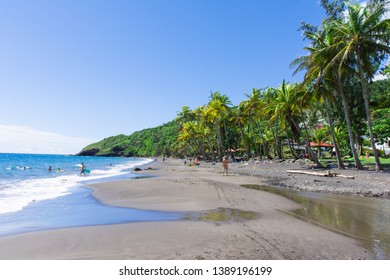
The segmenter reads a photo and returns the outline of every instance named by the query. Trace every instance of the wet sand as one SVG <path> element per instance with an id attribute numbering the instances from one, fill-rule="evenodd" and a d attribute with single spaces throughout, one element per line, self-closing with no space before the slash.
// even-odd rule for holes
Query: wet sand
<path id="1" fill-rule="evenodd" d="M 241 187 L 240 184 L 265 184 L 271 180 L 277 180 L 278 175 L 284 176 L 281 168 L 268 169 L 269 174 L 264 176 L 252 174 L 255 169 L 248 170 L 251 174 L 245 175 L 247 166 L 231 165 L 232 175 L 222 176 L 221 166 L 201 163 L 201 166 L 184 166 L 181 160 L 170 160 L 164 163 L 160 162 L 150 164 L 151 170 L 142 170 L 139 174 L 153 176 L 149 178 L 102 183 L 91 186 L 94 190 L 93 195 L 104 203 L 110 205 L 161 211 L 205 212 L 217 209 L 229 209 L 243 213 L 256 213 L 256 215 L 242 215 L 241 221 L 226 221 L 216 214 L 211 214 L 207 219 L 164 222 L 150 222 L 71 228 L 22 234 L 0 238 L 0 259 L 154 259 L 159 260 L 168 259 L 265 259 L 269 260 L 280 259 L 331 259 L 335 260 L 348 259 L 372 259 L 374 255 L 360 246 L 357 241 L 294 218 L 282 212 L 300 208 L 298 204 L 283 197 L 274 194 Z"/>
<path id="2" fill-rule="evenodd" d="M 263 161 L 257 162 L 253 161 L 244 163 L 235 163 L 230 165 L 230 171 L 236 174 L 254 176 L 265 185 L 280 187 L 294 190 L 313 191 L 317 191 L 330 193 L 386 198 L 390 198 L 390 172 L 389 168 L 382 172 L 377 173 L 372 168 L 368 170 L 359 171 L 353 168 L 349 168 L 342 170 L 335 168 L 324 170 L 314 169 L 311 163 L 305 163 L 305 160 L 299 160 L 294 163 L 287 161 L 280 162 L 276 161 Z M 353 177 L 353 179 L 348 179 L 344 177 L 327 177 L 288 173 L 287 170 L 324 173 L 328 172 L 337 173 L 343 176 Z M 217 171 L 217 166 L 213 168 Z"/>

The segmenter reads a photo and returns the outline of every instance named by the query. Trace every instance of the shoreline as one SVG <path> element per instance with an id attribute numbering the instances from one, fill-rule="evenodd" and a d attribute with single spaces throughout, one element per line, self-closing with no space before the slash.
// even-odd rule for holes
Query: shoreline
<path id="1" fill-rule="evenodd" d="M 390 199 L 390 172 L 389 170 L 378 173 L 372 170 L 366 170 L 360 171 L 353 169 L 348 169 L 340 170 L 335 168 L 320 170 L 313 170 L 310 165 L 304 165 L 300 163 L 282 162 L 267 163 L 263 162 L 256 163 L 256 162 L 236 163 L 230 165 L 230 172 L 240 175 L 244 175 L 257 177 L 260 181 L 271 186 L 283 188 L 298 191 L 308 191 L 350 195 Z M 287 173 L 287 170 L 292 170 L 316 173 L 314 172 L 324 173 L 329 170 L 332 173 L 337 173 L 343 176 L 351 176 L 353 179 L 338 177 L 315 176 L 303 174 L 295 174 Z"/>
<path id="2" fill-rule="evenodd" d="M 222 176 L 219 163 L 214 166 L 201 163 L 199 167 L 184 166 L 181 160 L 170 160 L 166 162 L 152 162 L 144 167 L 150 166 L 151 170 L 145 169 L 136 174 L 151 176 L 147 178 L 98 183 L 90 186 L 94 191 L 93 196 L 103 203 L 108 205 L 160 211 L 209 211 L 217 209 L 238 209 L 242 211 L 258 213 L 259 217 L 236 222 L 221 222 L 217 219 L 209 221 L 192 221 L 185 220 L 170 222 L 146 222 L 72 228 L 28 233 L 0 238 L 0 259 L 182 259 L 331 259 L 335 260 L 348 259 L 373 259 L 373 254 L 360 246 L 357 241 L 302 221 L 282 213 L 301 206 L 283 197 L 265 192 L 256 191 L 240 187 L 241 184 L 256 184 L 268 182 L 274 174 L 238 175 L 249 170 L 231 163 L 231 176 Z M 263 172 L 271 172 L 271 169 L 263 168 Z"/>

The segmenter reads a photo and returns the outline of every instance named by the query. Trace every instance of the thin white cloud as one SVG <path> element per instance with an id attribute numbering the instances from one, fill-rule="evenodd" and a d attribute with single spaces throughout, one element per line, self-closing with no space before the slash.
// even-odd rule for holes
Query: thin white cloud
<path id="1" fill-rule="evenodd" d="M 379 70 L 374 77 L 373 80 L 375 81 L 380 80 L 387 79 L 390 78 L 386 75 L 381 74 Z M 390 64 L 390 60 L 389 60 L 386 62 L 382 63 L 381 68 L 385 68 Z"/>
<path id="2" fill-rule="evenodd" d="M 80 151 L 85 146 L 93 142 L 91 139 L 86 139 L 67 136 L 55 133 L 37 130 L 33 128 L 25 126 L 0 124 L 0 152 L 7 153 L 32 153 L 55 154 L 74 154 Z"/>
<path id="3" fill-rule="evenodd" d="M 390 2 L 387 6 L 388 9 L 386 13 L 385 13 L 383 18 L 386 19 L 390 18 Z"/>
<path id="4" fill-rule="evenodd" d="M 385 19 L 390 18 L 390 1 L 386 6 L 387 10 L 385 14 L 383 15 L 382 19 Z M 360 1 L 360 5 L 364 7 L 366 7 L 368 2 L 366 1 Z"/>
<path id="5" fill-rule="evenodd" d="M 388 76 L 384 75 L 383 75 L 378 72 L 375 76 L 374 75 L 373 81 L 384 80 L 384 79 L 388 79 Z"/>

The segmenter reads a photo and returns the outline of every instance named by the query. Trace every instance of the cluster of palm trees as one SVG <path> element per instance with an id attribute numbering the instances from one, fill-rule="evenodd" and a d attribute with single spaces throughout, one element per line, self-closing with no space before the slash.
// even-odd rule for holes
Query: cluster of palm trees
<path id="1" fill-rule="evenodd" d="M 178 116 L 181 127 L 178 143 L 193 153 L 201 155 L 206 158 L 221 159 L 225 154 L 239 151 L 247 158 L 254 156 L 261 158 L 282 157 L 287 153 L 295 157 L 299 156 L 296 145 L 305 144 L 306 152 L 317 165 L 322 166 L 316 154 L 310 147 L 310 140 L 321 141 L 325 139 L 324 129 L 312 129 L 322 119 L 326 126 L 327 135 L 334 146 L 339 168 L 344 168 L 341 149 L 342 143 L 342 127 L 346 127 L 349 153 L 354 157 L 356 169 L 363 169 L 356 147 L 357 124 L 363 120 L 368 129 L 372 150 L 378 170 L 382 169 L 375 146 L 369 102 L 369 94 L 367 86 L 390 53 L 390 19 L 384 18 L 389 4 L 389 0 L 371 0 L 365 5 L 338 0 L 332 2 L 322 0 L 322 6 L 326 9 L 327 16 L 319 27 L 302 23 L 303 36 L 310 43 L 305 49 L 307 54 L 294 60 L 291 64 L 295 72 L 304 71 L 304 81 L 299 84 L 293 84 L 283 81 L 281 85 L 275 88 L 255 89 L 237 106 L 233 106 L 227 96 L 218 92 L 211 92 L 208 104 L 192 110 L 184 106 Z M 362 95 L 365 115 L 352 118 L 351 102 Z M 357 89 L 355 82 L 359 82 Z"/>

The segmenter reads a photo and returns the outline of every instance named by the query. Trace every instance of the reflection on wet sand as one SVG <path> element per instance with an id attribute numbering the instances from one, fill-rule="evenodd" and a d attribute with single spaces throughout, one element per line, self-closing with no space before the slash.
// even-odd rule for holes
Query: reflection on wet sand
<path id="1" fill-rule="evenodd" d="M 222 223 L 239 222 L 243 222 L 248 220 L 252 220 L 260 218 L 260 214 L 255 212 L 236 209 L 226 208 L 218 208 L 213 210 L 203 211 L 191 213 L 187 213 L 183 214 L 182 219 L 184 220 L 197 221 L 201 221 L 212 222 L 219 226 Z"/>
<path id="2" fill-rule="evenodd" d="M 255 185 L 242 185 L 243 187 L 270 192 L 281 195 L 302 205 L 302 208 L 294 210 L 288 213 L 298 218 L 339 233 L 357 239 L 366 248 L 372 251 L 377 259 L 390 259 L 390 200 L 355 196 L 339 195 L 316 192 L 300 192 L 267 186 Z"/>

